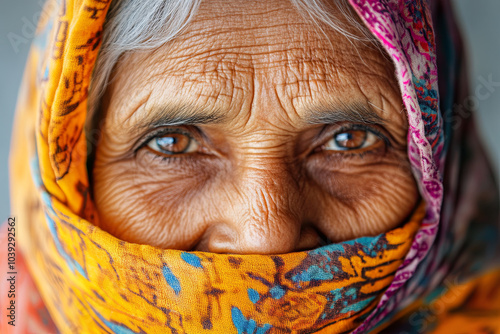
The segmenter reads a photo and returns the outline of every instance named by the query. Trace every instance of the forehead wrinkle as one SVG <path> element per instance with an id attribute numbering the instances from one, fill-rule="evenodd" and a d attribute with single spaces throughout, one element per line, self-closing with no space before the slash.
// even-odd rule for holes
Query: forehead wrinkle
<path id="1" fill-rule="evenodd" d="M 287 13 L 279 16 L 273 15 L 267 16 L 261 13 L 268 11 L 270 7 L 268 3 L 264 8 L 255 8 L 249 13 L 256 13 L 257 20 L 248 19 L 248 14 L 236 19 L 232 15 L 227 19 L 220 19 L 225 16 L 212 8 L 205 13 L 202 9 L 198 15 L 185 32 L 170 43 L 171 54 L 180 54 L 180 57 L 196 58 L 205 54 L 213 54 L 219 52 L 251 55 L 254 59 L 254 64 L 258 64 L 259 55 L 267 57 L 273 52 L 281 52 L 288 49 L 290 45 L 297 45 L 305 49 L 311 45 L 330 46 L 326 54 L 332 53 L 332 37 L 337 44 L 341 39 L 343 44 L 353 45 L 353 41 L 348 41 L 346 37 L 334 31 L 326 30 L 330 36 L 325 35 L 325 31 L 319 33 L 317 25 L 304 19 L 289 2 L 283 2 L 281 11 Z M 232 11 L 230 5 L 226 10 Z M 273 7 L 279 4 L 273 2 Z M 270 63 L 265 59 L 263 63 Z"/>
<path id="2" fill-rule="evenodd" d="M 277 42 L 270 42 L 269 29 L 262 33 L 262 27 L 253 27 L 230 31 L 232 24 L 221 22 L 215 24 L 212 17 L 205 22 L 210 24 L 210 30 L 200 24 L 193 24 L 188 32 L 175 39 L 163 49 L 155 53 L 155 61 L 161 65 L 161 73 L 154 76 L 166 76 L 179 80 L 181 89 L 186 89 L 194 99 L 206 98 L 215 103 L 221 98 L 229 99 L 229 104 L 233 105 L 235 96 L 244 95 L 243 100 L 252 99 L 250 105 L 254 102 L 253 92 L 257 77 L 265 79 L 264 83 L 270 83 L 274 85 L 284 85 L 287 89 L 286 100 L 293 100 L 302 97 L 312 97 L 317 91 L 320 97 L 330 89 L 330 94 L 353 90 L 350 76 L 356 76 L 360 70 L 353 58 L 358 56 L 353 44 L 342 39 L 337 41 L 336 35 L 332 34 L 336 42 L 334 51 L 329 40 L 317 34 L 315 29 L 308 29 L 308 25 L 294 21 L 289 24 L 277 24 L 271 30 L 275 39 L 278 29 L 282 35 Z M 378 58 L 369 56 L 370 60 L 378 60 Z M 240 39 L 241 35 L 252 37 Z M 288 91 L 288 87 L 296 88 Z M 276 70 L 270 74 L 269 70 Z"/>
<path id="3" fill-rule="evenodd" d="M 241 25 L 224 27 L 219 24 L 216 27 L 210 26 L 210 30 L 207 30 L 207 26 L 198 26 L 195 24 L 183 35 L 177 37 L 177 42 L 182 45 L 187 44 L 196 47 L 203 44 L 207 40 L 218 41 L 222 41 L 230 46 L 235 46 L 244 48 L 250 46 L 259 45 L 258 41 L 263 40 L 268 40 L 280 36 L 283 40 L 285 34 L 292 38 L 294 42 L 315 36 L 317 40 L 322 38 L 311 34 L 313 27 L 308 23 L 293 23 L 287 22 L 285 23 L 276 23 L 247 27 Z M 291 33 L 290 30 L 294 30 L 297 32 Z M 242 46 L 241 42 L 245 43 Z"/>
<path id="4" fill-rule="evenodd" d="M 245 96 L 251 95 L 253 88 L 253 66 L 246 67 L 239 64 L 237 60 L 233 61 L 218 57 L 220 59 L 212 59 L 201 63 L 198 69 L 184 71 L 179 74 L 179 78 L 182 88 L 187 87 L 193 91 L 196 99 L 204 98 L 212 101 L 214 105 L 221 102 L 221 98 L 227 103 L 227 110 L 236 109 L 240 109 L 245 100 Z"/>
<path id="5" fill-rule="evenodd" d="M 214 58 L 201 63 L 200 68 L 193 70 L 188 69 L 166 76 L 165 81 L 176 77 L 180 82 L 182 91 L 193 91 L 197 101 L 201 97 L 213 100 L 214 104 L 224 96 L 232 101 L 236 94 L 236 90 L 247 93 L 252 99 L 250 106 L 254 100 L 251 92 L 256 79 L 253 74 L 255 70 L 252 66 L 244 68 L 238 65 L 238 54 L 219 54 Z M 334 60 L 326 61 L 320 60 L 302 62 L 296 59 L 290 61 L 288 56 L 287 66 L 278 72 L 285 72 L 285 75 L 278 75 L 284 82 L 284 86 L 296 85 L 301 86 L 294 94 L 290 94 L 286 98 L 291 100 L 301 97 L 313 97 L 313 90 L 323 91 L 316 86 L 328 86 L 328 82 L 334 85 L 334 80 L 327 77 L 336 76 L 347 66 L 336 66 L 332 64 Z M 268 79 L 268 71 L 259 70 L 259 76 Z M 364 121 L 367 117 L 350 117 L 358 121 Z M 189 119 L 183 118 L 185 122 L 196 122 L 196 118 Z M 333 122 L 330 118 L 326 123 Z M 295 79 L 299 76 L 305 79 Z M 284 109 L 281 99 L 278 99 Z M 330 109 L 335 110 L 340 109 L 338 107 Z M 228 110 L 236 110 L 228 107 Z M 290 54 L 285 51 L 285 55 Z M 264 84 L 267 80 L 262 80 Z"/>
<path id="6" fill-rule="evenodd" d="M 200 63 L 212 61 L 223 61 L 233 62 L 244 67 L 253 66 L 257 69 L 272 66 L 276 67 L 288 64 L 306 62 L 327 62 L 338 63 L 340 57 L 344 60 L 351 60 L 355 57 L 359 57 L 359 53 L 349 44 L 348 48 L 339 47 L 335 49 L 325 43 L 324 39 L 315 38 L 300 39 L 291 41 L 282 36 L 276 40 L 269 41 L 267 37 L 263 43 L 259 43 L 253 39 L 250 45 L 242 45 L 240 40 L 237 45 L 231 45 L 226 37 L 218 38 L 214 41 L 203 38 L 200 45 L 196 45 L 189 40 L 183 42 L 173 41 L 163 59 L 168 62 L 171 61 L 187 65 L 195 63 L 192 61 L 199 61 Z M 339 42 L 343 46 L 347 43 Z"/>
<path id="7" fill-rule="evenodd" d="M 137 112 L 133 111 L 133 123 L 142 124 L 149 127 L 159 124 L 168 125 L 185 123 L 194 124 L 219 123 L 228 120 L 227 111 L 239 111 L 230 117 L 237 118 L 242 106 L 252 90 L 250 84 L 253 80 L 252 70 L 238 65 L 238 62 L 217 58 L 210 61 L 202 62 L 193 61 L 197 66 L 175 64 L 170 59 L 170 66 L 161 61 L 149 62 L 150 65 L 135 70 L 143 74 L 142 82 L 136 82 L 135 85 L 140 85 L 142 90 L 150 91 L 149 99 L 139 107 Z M 165 59 L 160 53 L 159 57 Z M 228 57 L 238 56 L 233 54 Z M 154 114 L 160 114 L 157 118 Z M 152 75 L 147 75 L 149 71 Z"/>
<path id="8" fill-rule="evenodd" d="M 255 27 L 236 30 L 213 28 L 213 16 L 206 19 L 210 25 L 210 29 L 206 29 L 203 19 L 193 22 L 187 32 L 172 41 L 164 55 L 166 62 L 171 64 L 173 70 L 182 70 L 185 79 L 193 81 L 205 81 L 208 72 L 214 73 L 213 79 L 217 80 L 224 77 L 229 80 L 234 80 L 241 74 L 251 76 L 252 72 L 263 71 L 286 68 L 286 71 L 297 69 L 296 77 L 310 80 L 310 76 L 319 76 L 319 80 L 324 80 L 327 65 L 323 63 L 333 62 L 337 67 L 342 66 L 336 58 L 351 58 L 358 55 L 357 51 L 352 49 L 353 45 L 344 40 L 338 41 L 343 47 L 347 44 L 348 48 L 340 47 L 333 51 L 331 42 L 323 35 L 318 35 L 316 28 L 304 23 L 280 24 L 274 26 L 284 29 L 260 28 L 265 33 L 255 33 Z M 277 42 L 268 36 L 270 30 L 279 30 L 280 35 Z M 251 38 L 234 38 L 239 32 L 250 32 Z M 278 79 L 289 77 L 287 73 L 277 75 Z M 228 25 L 227 23 L 219 22 L 215 27 Z M 255 38 L 262 38 L 264 43 L 259 43 Z M 287 81 L 295 83 L 295 78 Z M 331 66 L 335 72 L 339 70 Z M 293 24 L 301 26 L 295 28 Z"/>
<path id="9" fill-rule="evenodd" d="M 140 123 L 149 126 L 178 124 L 183 123 L 197 124 L 221 122 L 222 118 L 216 113 L 209 114 L 206 110 L 198 106 L 215 105 L 223 96 L 230 100 L 229 104 L 234 106 L 234 99 L 238 91 L 250 99 L 250 106 L 256 98 L 251 93 L 255 84 L 255 71 L 266 80 L 260 80 L 267 85 L 269 72 L 249 66 L 239 65 L 239 53 L 219 54 L 202 62 L 195 62 L 197 66 L 177 66 L 185 70 L 163 69 L 160 73 L 153 68 L 154 75 L 147 76 L 147 82 L 150 87 L 161 81 L 163 82 L 160 86 L 172 84 L 172 80 L 179 82 L 180 92 L 191 91 L 190 96 L 195 98 L 197 107 L 184 105 L 177 107 L 159 106 L 147 108 L 148 112 L 137 114 L 134 116 L 160 114 L 156 119 L 139 119 Z M 340 72 L 348 72 L 355 67 L 348 64 L 337 64 L 338 60 L 331 58 L 326 60 L 310 57 L 308 61 L 301 61 L 295 57 L 290 56 L 291 52 L 284 52 L 286 66 L 277 66 L 282 74 L 277 76 L 281 81 L 277 83 L 287 88 L 294 85 L 298 87 L 294 93 L 289 92 L 283 97 L 290 101 L 302 97 L 313 98 L 315 91 L 323 95 L 329 85 L 337 89 L 334 78 L 346 76 Z M 330 104 L 330 107 L 320 109 L 325 111 L 325 116 L 309 118 L 308 122 L 312 124 L 325 123 L 332 123 L 344 120 L 348 121 L 381 123 L 379 119 L 368 114 L 359 106 L 352 108 L 341 107 L 337 104 Z M 238 117 L 241 108 L 224 108 L 224 110 L 238 111 L 233 117 Z M 253 56 L 249 60 L 244 56 L 244 61 L 253 65 Z M 353 88 L 346 84 L 342 89 L 348 91 Z M 305 54 L 303 49 L 297 49 L 300 56 Z M 285 104 L 278 98 L 281 107 L 285 110 Z M 336 111 L 340 114 L 332 116 L 331 110 Z M 250 118 L 250 112 L 246 117 L 243 111 L 243 118 Z M 197 111 L 190 113 L 189 108 Z M 162 98 L 159 103 L 166 103 Z M 213 100 L 209 104 L 206 100 Z M 298 115 L 297 110 L 292 109 Z"/>
<path id="10" fill-rule="evenodd" d="M 244 82 L 250 80 L 253 74 L 269 80 L 270 74 L 269 70 L 276 70 L 272 75 L 274 84 L 281 85 L 294 85 L 300 82 L 319 80 L 324 81 L 333 76 L 337 79 L 341 75 L 346 76 L 348 71 L 360 70 L 349 64 L 339 63 L 339 60 L 332 57 L 321 57 L 308 53 L 302 48 L 262 54 L 243 54 L 234 52 L 228 53 L 207 54 L 202 58 L 196 58 L 165 66 L 170 75 L 181 77 L 188 82 L 193 82 L 217 84 L 217 81 Z"/>
<path id="11" fill-rule="evenodd" d="M 162 69 L 161 73 L 153 67 L 147 66 L 145 70 L 154 74 L 144 75 L 142 80 L 136 81 L 134 85 L 141 87 L 141 89 L 132 89 L 132 95 L 122 93 L 114 96 L 114 100 L 118 102 L 113 109 L 117 111 L 113 113 L 116 121 L 130 129 L 163 125 L 221 123 L 225 115 L 221 110 L 221 101 L 225 101 L 223 109 L 232 109 L 227 105 L 233 105 L 238 103 L 235 98 L 243 95 L 235 91 L 243 89 L 236 86 L 232 80 L 219 80 L 210 79 L 209 83 L 205 80 L 191 78 L 186 80 L 185 73 L 177 73 L 173 75 L 169 72 Z M 124 80 L 128 77 L 124 75 L 120 80 Z M 115 82 L 119 87 L 121 82 Z M 123 83 L 127 86 L 127 80 Z M 165 100 L 165 96 L 170 97 Z"/>
<path id="12" fill-rule="evenodd" d="M 219 20 L 226 19 L 220 23 L 241 23 L 242 20 L 246 20 L 254 16 L 259 18 L 266 17 L 274 18 L 279 17 L 282 19 L 292 15 L 297 17 L 298 13 L 288 0 L 282 1 L 274 0 L 272 3 L 273 7 L 270 7 L 268 1 L 252 1 L 253 5 L 250 11 L 248 8 L 248 0 L 234 0 L 230 2 L 220 1 L 202 2 L 199 10 L 195 19 L 195 21 L 206 20 L 210 21 L 214 19 Z"/>

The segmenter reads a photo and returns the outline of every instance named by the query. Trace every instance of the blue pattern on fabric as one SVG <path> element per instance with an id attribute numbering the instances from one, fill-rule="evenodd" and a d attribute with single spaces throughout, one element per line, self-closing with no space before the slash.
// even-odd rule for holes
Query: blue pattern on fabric
<path id="1" fill-rule="evenodd" d="M 358 312 L 362 310 L 369 304 L 373 301 L 375 297 L 374 296 L 366 299 L 345 307 L 341 310 L 341 313 L 346 313 L 354 311 L 354 312 Z"/>
<path id="2" fill-rule="evenodd" d="M 274 286 L 270 291 L 271 296 L 275 299 L 279 299 L 283 297 L 284 296 L 286 291 L 280 286 Z"/>
<path id="3" fill-rule="evenodd" d="M 122 324 L 117 324 L 113 322 L 107 320 L 96 310 L 92 307 L 91 307 L 94 312 L 105 325 L 115 333 L 118 334 L 137 334 L 139 333 L 133 331 L 129 328 Z"/>
<path id="4" fill-rule="evenodd" d="M 260 297 L 259 293 L 254 289 L 250 288 L 246 291 L 248 291 L 248 295 L 251 302 L 255 304 L 255 303 L 259 301 Z"/>
<path id="5" fill-rule="evenodd" d="M 271 324 L 265 324 L 260 326 L 252 319 L 247 319 L 243 314 L 239 308 L 233 306 L 231 310 L 232 320 L 234 325 L 237 330 L 238 334 L 264 334 L 271 328 Z"/>
<path id="6" fill-rule="evenodd" d="M 181 254 L 181 258 L 187 263 L 195 267 L 199 268 L 203 268 L 200 258 L 196 255 L 192 253 L 182 252 Z"/>
<path id="7" fill-rule="evenodd" d="M 166 281 L 173 290 L 174 290 L 177 296 L 181 290 L 181 288 L 180 283 L 178 279 L 172 272 L 169 267 L 165 264 L 163 267 L 162 272 L 164 277 Z"/>
<path id="8" fill-rule="evenodd" d="M 329 280 L 333 279 L 333 274 L 329 270 L 332 268 L 328 265 L 323 269 L 316 265 L 312 265 L 305 270 L 292 277 L 293 282 L 309 282 L 315 280 L 321 281 L 324 280 Z"/>

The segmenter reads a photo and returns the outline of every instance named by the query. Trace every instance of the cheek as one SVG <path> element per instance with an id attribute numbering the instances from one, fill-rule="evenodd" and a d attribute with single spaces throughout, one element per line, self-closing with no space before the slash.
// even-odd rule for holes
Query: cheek
<path id="1" fill-rule="evenodd" d="M 348 168 L 341 168 L 333 170 L 316 166 L 314 175 L 330 175 L 327 179 L 320 178 L 316 180 L 316 201 L 321 206 L 315 211 L 319 213 L 312 219 L 318 222 L 320 230 L 331 240 L 336 242 L 361 236 L 376 235 L 395 228 L 405 222 L 416 206 L 419 198 L 417 185 L 411 172 L 409 162 L 404 153 L 380 160 L 375 164 L 360 165 L 350 164 Z"/>
<path id="2" fill-rule="evenodd" d="M 126 241 L 147 244 L 163 248 L 190 249 L 202 233 L 204 228 L 203 223 L 206 217 L 203 208 L 207 205 L 200 205 L 201 195 L 205 192 L 203 188 L 207 184 L 204 180 L 203 173 L 190 174 L 145 168 L 132 161 L 104 164 L 97 157 L 94 169 L 94 196 L 100 219 L 100 227 L 117 237 Z"/>

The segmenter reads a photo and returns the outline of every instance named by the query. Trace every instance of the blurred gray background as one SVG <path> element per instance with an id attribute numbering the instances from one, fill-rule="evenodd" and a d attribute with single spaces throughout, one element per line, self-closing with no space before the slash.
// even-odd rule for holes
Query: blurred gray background
<path id="1" fill-rule="evenodd" d="M 490 95 L 485 98 L 478 98 L 479 106 L 478 122 L 483 139 L 488 149 L 497 174 L 500 175 L 500 44 L 500 21 L 498 17 L 500 10 L 500 0 L 455 0 L 457 16 L 461 22 L 462 29 L 469 54 L 470 68 L 470 85 L 472 95 L 478 86 L 482 85 L 483 80 L 490 80 L 497 84 L 493 87 Z M 1 117 L 0 128 L 0 222 L 5 221 L 9 215 L 8 176 L 8 155 L 11 133 L 11 129 L 18 90 L 37 19 L 42 9 L 43 0 L 3 0 L 0 15 L 0 112 Z M 483 89 L 481 96 L 485 96 L 487 92 Z M 16 42 L 10 42 L 14 37 Z"/>

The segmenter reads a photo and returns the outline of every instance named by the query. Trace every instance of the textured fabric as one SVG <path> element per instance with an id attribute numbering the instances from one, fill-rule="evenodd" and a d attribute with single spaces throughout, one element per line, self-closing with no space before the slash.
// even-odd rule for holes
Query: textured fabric
<path id="1" fill-rule="evenodd" d="M 395 279 L 380 301 L 379 306 L 356 332 L 361 332 L 389 321 L 401 310 L 427 294 L 437 296 L 438 292 L 466 281 L 486 268 L 498 267 L 499 243 L 499 199 L 497 185 L 476 134 L 468 100 L 467 78 L 465 74 L 462 47 L 448 1 L 430 1 L 430 9 L 425 1 L 360 1 L 351 1 L 369 28 L 379 39 L 394 61 L 410 127 L 408 135 L 409 155 L 424 199 L 429 203 L 426 218 L 415 238 L 410 252 Z M 465 114 L 460 111 L 464 106 L 469 111 Z M 439 88 L 437 78 L 439 68 Z M 500 316 L 495 321 L 500 324 Z M 392 329 L 397 333 L 402 331 Z"/>
<path id="2" fill-rule="evenodd" d="M 63 333 L 327 333 L 380 331 L 420 333 L 461 323 L 450 315 L 451 310 L 467 309 L 469 299 L 495 310 L 495 283 L 500 277 L 496 271 L 481 279 L 469 280 L 495 267 L 498 256 L 498 192 L 477 138 L 471 116 L 458 118 L 453 104 L 462 102 L 468 92 L 459 84 L 465 82 L 460 55 L 460 47 L 446 3 L 434 1 L 428 9 L 426 1 L 382 0 L 351 0 L 351 4 L 393 60 L 409 124 L 408 151 L 413 173 L 419 185 L 422 202 L 409 221 L 388 233 L 325 246 L 316 250 L 272 256 L 254 255 L 233 255 L 167 250 L 124 242 L 99 229 L 98 217 L 90 197 L 86 165 L 87 150 L 84 130 L 89 80 L 98 52 L 102 29 L 109 1 L 91 0 L 62 0 L 46 4 L 28 63 L 17 111 L 11 157 L 13 211 L 19 223 L 19 244 L 29 270 L 55 325 Z M 425 328 L 411 323 L 423 309 L 436 310 L 430 307 L 456 289 L 461 290 L 459 296 L 430 320 L 425 316 Z M 487 320 L 500 332 L 499 315 L 491 311 Z M 445 49 L 437 51 L 435 38 Z M 480 293 L 487 287 L 491 288 L 485 297 Z M 433 31 L 431 11 L 437 24 Z M 484 298 L 469 298 L 475 293 Z"/>

